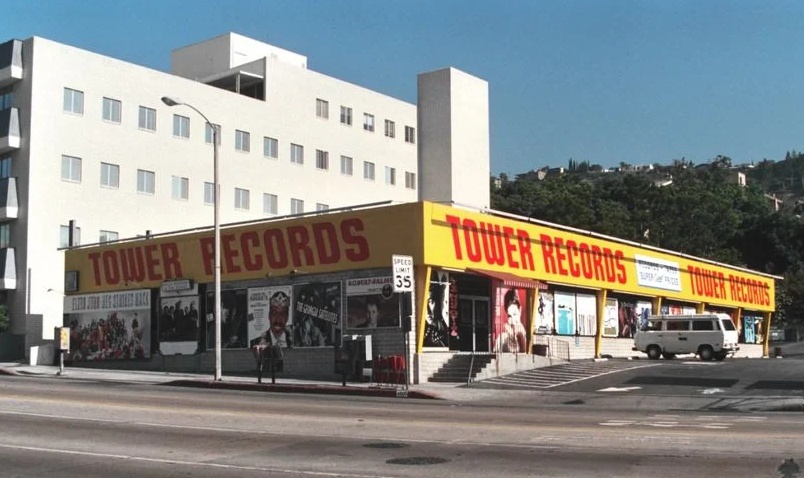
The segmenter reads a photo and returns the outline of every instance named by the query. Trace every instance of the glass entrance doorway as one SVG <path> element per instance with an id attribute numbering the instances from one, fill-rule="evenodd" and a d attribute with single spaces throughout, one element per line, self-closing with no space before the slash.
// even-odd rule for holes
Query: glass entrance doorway
<path id="1" fill-rule="evenodd" d="M 488 297 L 472 296 L 459 296 L 458 303 L 458 324 L 459 346 L 459 351 L 476 352 L 488 352 L 490 349 L 490 302 Z"/>

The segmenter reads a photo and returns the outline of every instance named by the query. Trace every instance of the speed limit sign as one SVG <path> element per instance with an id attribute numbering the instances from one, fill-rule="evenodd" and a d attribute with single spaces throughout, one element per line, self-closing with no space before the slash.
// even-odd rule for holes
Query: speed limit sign
<path id="1" fill-rule="evenodd" d="M 393 288 L 394 292 L 413 292 L 413 261 L 411 256 L 403 255 L 392 255 L 393 277 Z"/>

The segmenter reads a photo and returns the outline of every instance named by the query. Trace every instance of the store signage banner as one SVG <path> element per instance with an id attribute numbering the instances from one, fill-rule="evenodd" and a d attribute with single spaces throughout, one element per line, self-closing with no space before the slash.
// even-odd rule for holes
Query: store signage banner
<path id="1" fill-rule="evenodd" d="M 294 271 L 310 274 L 369 268 L 390 267 L 389 258 L 394 254 L 409 255 L 420 260 L 424 246 L 421 231 L 423 205 L 418 202 L 384 207 L 265 222 L 234 227 L 224 227 L 221 232 L 221 272 L 223 281 L 261 279 L 268 275 L 277 276 L 288 275 Z M 89 292 L 124 287 L 126 283 L 136 283 L 145 287 L 159 287 L 166 281 L 188 278 L 201 283 L 213 281 L 214 238 L 212 230 L 202 232 L 105 245 L 65 251 L 66 270 L 77 270 L 81 279 L 81 291 Z"/>
<path id="2" fill-rule="evenodd" d="M 425 240 L 424 261 L 429 264 L 459 269 L 474 268 L 511 273 L 521 277 L 585 287 L 602 288 L 651 296 L 656 295 L 687 302 L 703 302 L 752 310 L 773 310 L 775 306 L 775 287 L 774 278 L 743 270 L 726 267 L 599 237 L 531 223 L 458 209 L 438 204 L 432 204 L 425 211 Z"/>

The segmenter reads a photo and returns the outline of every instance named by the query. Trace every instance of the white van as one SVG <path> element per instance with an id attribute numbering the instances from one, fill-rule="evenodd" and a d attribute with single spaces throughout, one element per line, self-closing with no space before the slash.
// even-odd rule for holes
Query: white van
<path id="1" fill-rule="evenodd" d="M 727 314 L 670 315 L 659 315 L 649 316 L 645 327 L 635 334 L 633 350 L 646 353 L 650 359 L 656 360 L 661 356 L 667 359 L 672 359 L 677 354 L 697 354 L 701 360 L 708 361 L 714 359 L 720 361 L 739 350 L 738 341 L 738 335 L 735 325 Z"/>

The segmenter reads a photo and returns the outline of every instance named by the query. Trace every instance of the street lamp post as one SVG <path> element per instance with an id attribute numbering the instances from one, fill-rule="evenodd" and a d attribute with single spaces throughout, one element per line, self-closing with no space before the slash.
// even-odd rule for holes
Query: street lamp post
<path id="1" fill-rule="evenodd" d="M 162 102 L 168 106 L 184 105 L 190 108 L 200 115 L 210 127 L 212 131 L 213 154 L 214 211 L 214 314 L 215 336 L 215 361 L 214 380 L 219 382 L 222 378 L 221 365 L 221 287 L 220 234 L 220 197 L 219 164 L 218 158 L 219 154 L 219 134 L 218 127 L 209 120 L 202 112 L 192 105 L 167 96 L 161 98 Z"/>

